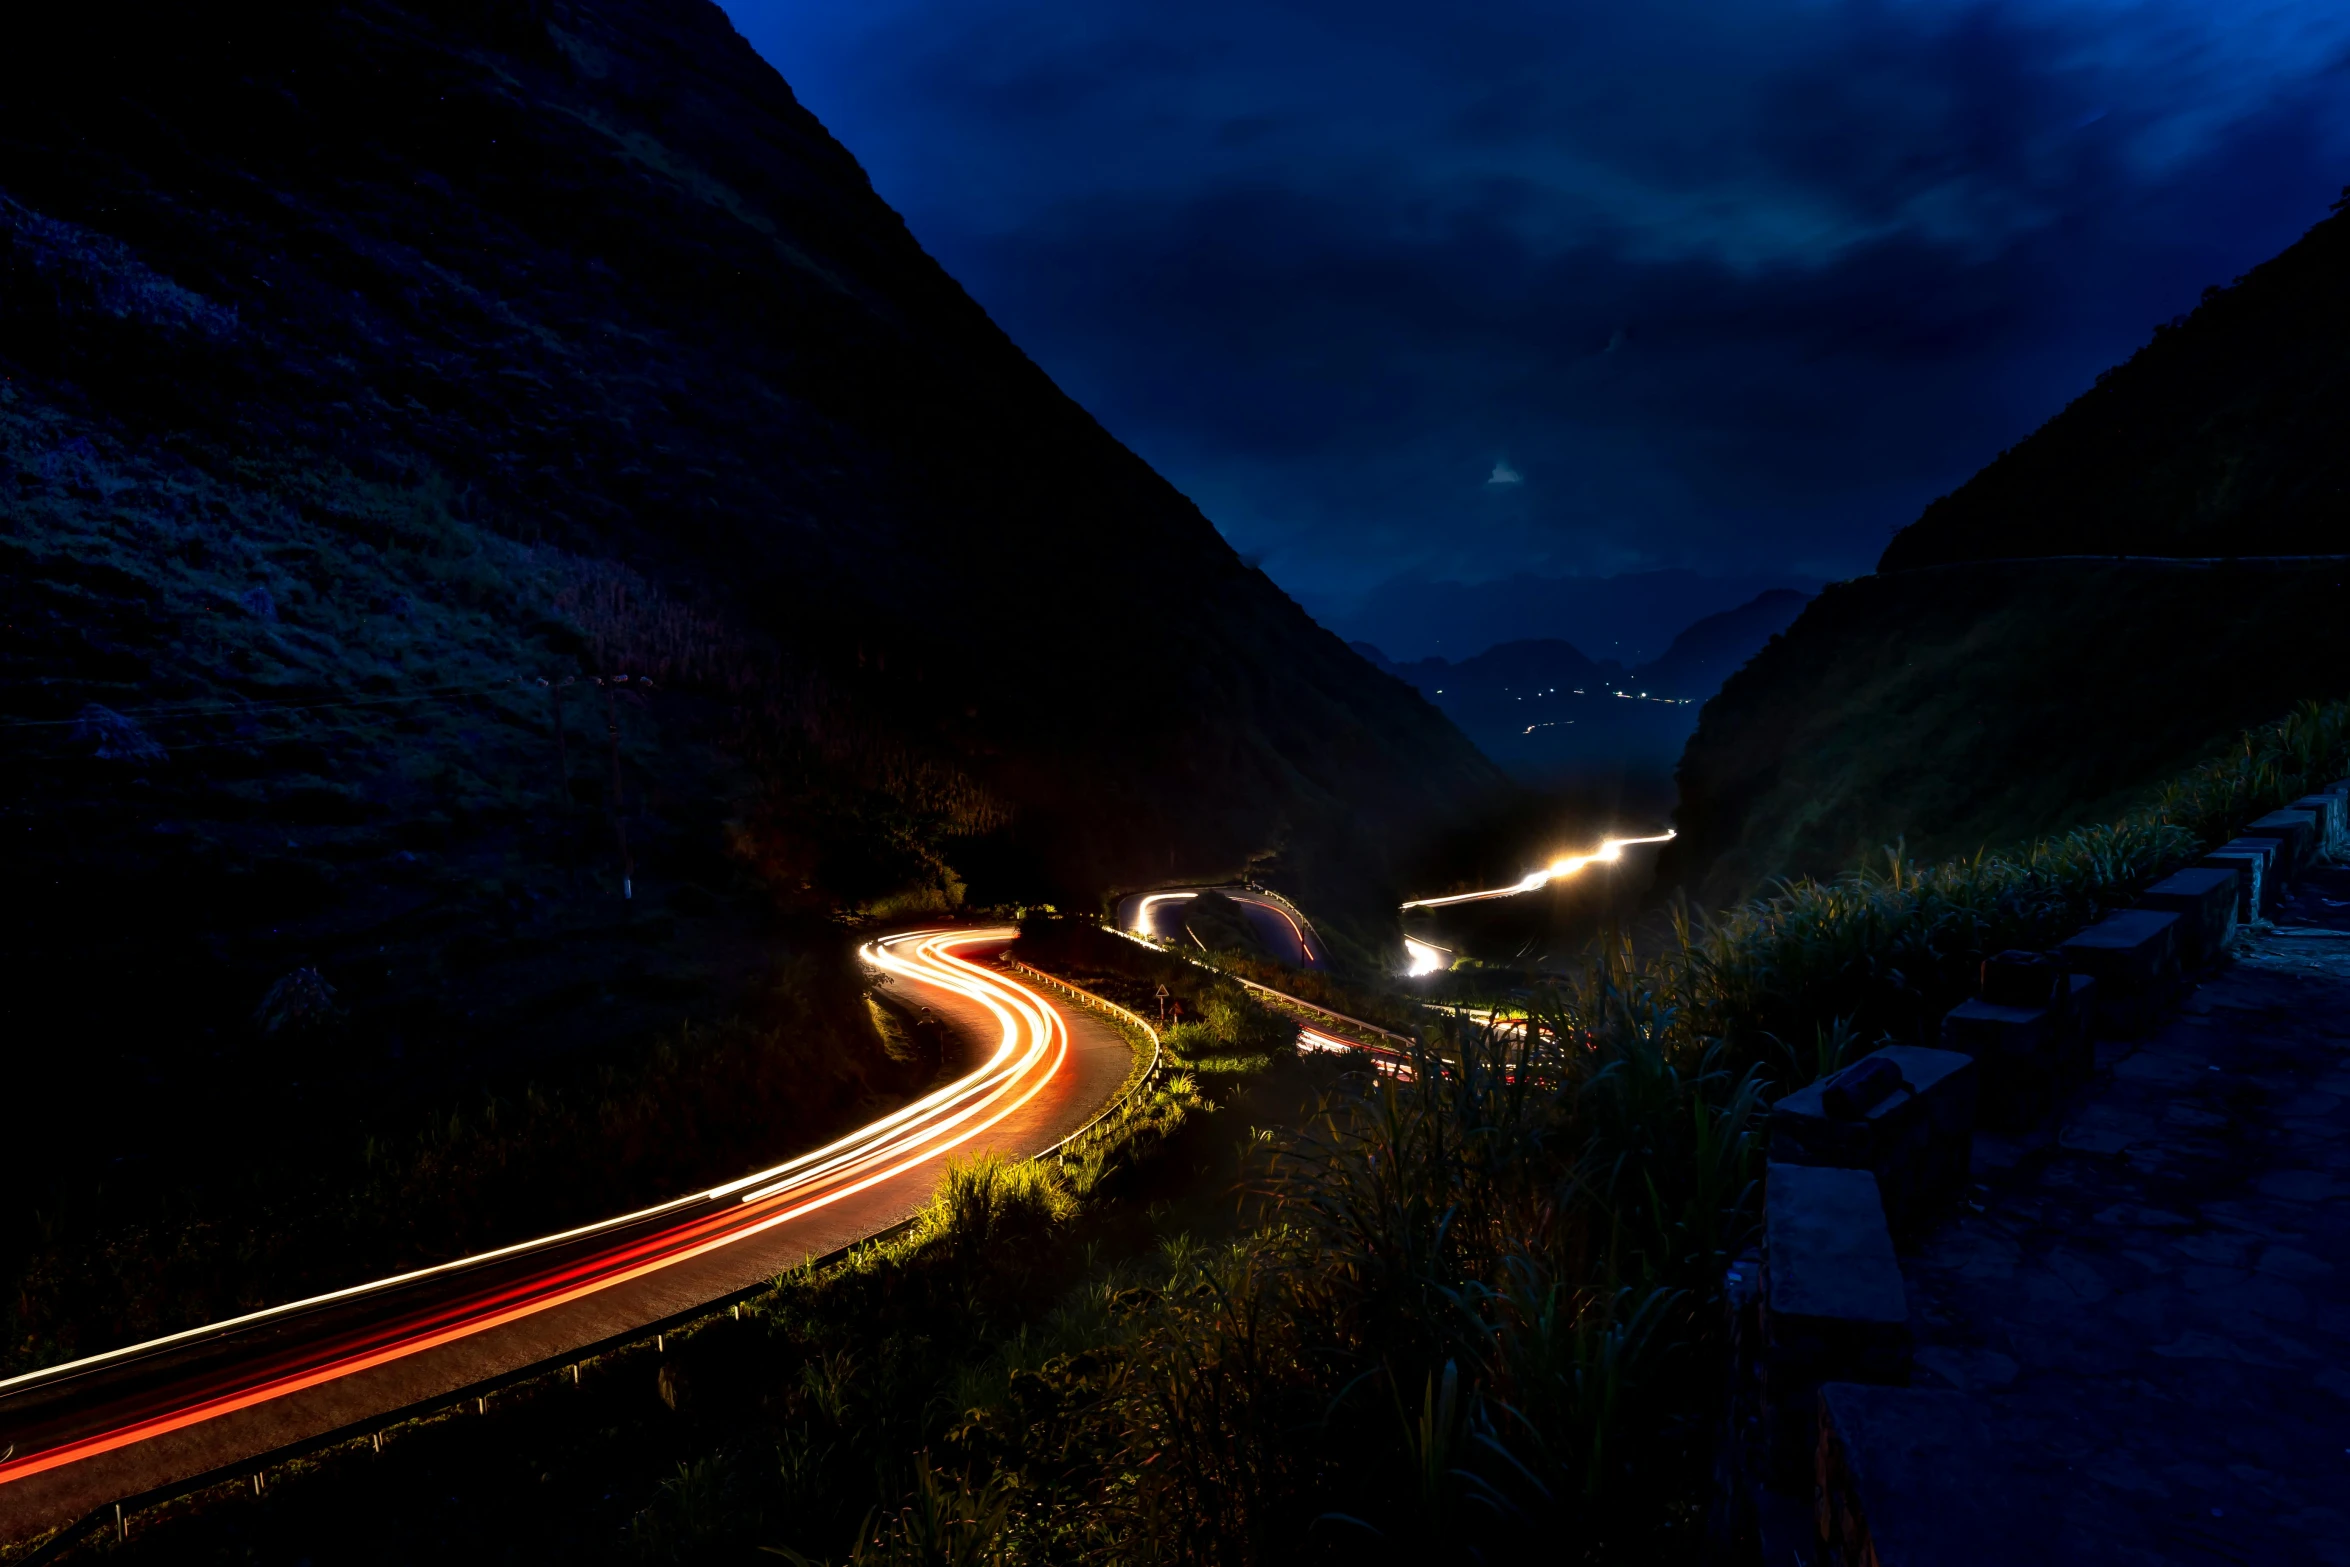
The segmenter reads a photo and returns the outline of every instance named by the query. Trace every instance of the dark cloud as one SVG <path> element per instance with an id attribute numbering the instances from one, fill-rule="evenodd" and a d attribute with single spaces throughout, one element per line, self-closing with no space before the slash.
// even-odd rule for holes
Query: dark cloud
<path id="1" fill-rule="evenodd" d="M 2052 412 L 2198 294 L 2291 242 L 2350 174 L 2350 123 L 2341 91 L 2350 15 L 2333 3 L 1729 3 L 1424 5 L 1211 0 L 1127 5 L 1061 0 L 916 0 L 827 8 L 732 0 L 737 23 L 860 157 L 921 238 L 1046 368 L 1299 594 L 1330 605 L 1400 577 L 1583 573 L 1667 567 L 1831 577 L 1867 567 L 1893 527 Z"/>

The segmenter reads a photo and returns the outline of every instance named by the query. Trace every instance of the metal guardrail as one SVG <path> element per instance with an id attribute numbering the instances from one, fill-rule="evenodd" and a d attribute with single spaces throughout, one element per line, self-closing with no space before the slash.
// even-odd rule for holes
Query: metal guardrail
<path id="1" fill-rule="evenodd" d="M 667 1316 L 530 1364 L 191 1476 L 108 1503 L 61 1529 L 29 1554 L 7 1563 L 7 1567 L 40 1567 L 93 1531 L 111 1522 L 122 1539 L 132 1513 L 233 1481 L 258 1478 L 272 1467 L 374 1436 L 389 1429 L 474 1402 L 484 1414 L 489 1396 L 514 1386 L 571 1371 L 603 1357 L 732 1311 L 739 1318 L 739 1306 L 774 1289 L 772 1277 Z M 814 1270 L 848 1260 L 861 1249 L 904 1233 L 917 1222 L 917 1216 L 904 1219 L 851 1243 L 804 1261 L 791 1271 Z"/>
<path id="2" fill-rule="evenodd" d="M 1255 991 L 1270 995 L 1301 1009 L 1366 1031 L 1403 1045 L 1413 1045 L 1419 1042 L 1406 1036 L 1220 968 L 1175 949 L 1119 927 L 1113 922 L 1104 924 L 1103 929 L 1163 956 L 1179 960 Z"/>
<path id="3" fill-rule="evenodd" d="M 731 1312 L 739 1320 L 741 1306 L 775 1289 L 772 1277 L 581 1347 L 409 1404 L 106 1504 L 58 1530 L 30 1553 L 6 1563 L 6 1567 L 42 1567 L 94 1531 L 113 1524 L 118 1540 L 126 1537 L 130 1514 L 240 1479 L 258 1480 L 271 1467 L 373 1437 L 389 1429 L 473 1402 L 484 1414 L 489 1396 L 521 1384 L 573 1371 L 587 1363 Z M 1006 965 L 1084 1005 L 1122 1019 L 1139 1029 L 1151 1045 L 1151 1064 L 1117 1098 L 1076 1131 L 1031 1158 L 1057 1158 L 1114 1116 L 1125 1118 L 1155 1080 L 1164 1058 L 1159 1034 L 1145 1019 L 1111 1001 L 1009 958 Z M 813 1271 L 847 1261 L 862 1249 L 904 1235 L 920 1221 L 919 1212 L 846 1245 L 801 1262 L 790 1272 Z"/>
<path id="4" fill-rule="evenodd" d="M 1038 1159 L 1058 1156 L 1113 1116 L 1122 1119 L 1130 1113 L 1139 1096 L 1154 1082 L 1163 1061 L 1163 1048 L 1158 1031 L 1138 1014 L 1096 994 L 1007 956 L 1004 965 L 1085 1005 L 1112 1015 L 1139 1029 L 1151 1045 L 1151 1061 L 1142 1074 L 1124 1088 L 1119 1097 L 1077 1130 L 1034 1157 Z"/>

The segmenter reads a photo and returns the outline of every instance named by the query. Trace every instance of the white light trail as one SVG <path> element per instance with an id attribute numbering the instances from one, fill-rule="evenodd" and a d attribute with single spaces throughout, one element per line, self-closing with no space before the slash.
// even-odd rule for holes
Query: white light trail
<path id="1" fill-rule="evenodd" d="M 1432 944 L 1407 935 L 1405 940 L 1408 962 L 1406 977 L 1419 977 L 1441 971 L 1447 967 L 1450 955 L 1447 951 Z"/>
<path id="2" fill-rule="evenodd" d="M 1063 1017 L 1041 994 L 961 957 L 960 947 L 1009 941 L 1018 932 L 1008 928 L 924 930 L 884 938 L 859 950 L 873 967 L 978 1003 L 1001 1030 L 994 1053 L 974 1071 L 830 1144 L 769 1169 L 679 1199 L 477 1255 L 300 1300 L 1 1380 L 0 1399 L 280 1319 L 295 1358 L 272 1361 L 267 1343 L 254 1353 L 250 1382 L 222 1387 L 166 1383 L 126 1405 L 120 1423 L 28 1453 L 0 1448 L 0 1486 L 498 1328 L 735 1244 L 929 1164 L 1003 1122 L 1035 1099 L 1067 1062 L 1071 1045 Z M 403 1309 L 394 1293 L 425 1280 L 520 1259 L 537 1251 L 550 1259 L 541 1273 L 493 1278 L 476 1299 L 445 1304 L 429 1296 Z M 303 1313 L 369 1295 L 388 1300 L 379 1318 L 356 1329 L 337 1327 L 308 1345 L 290 1321 Z M 606 1251 L 566 1256 L 564 1251 L 603 1233 L 614 1237 Z"/>
<path id="3" fill-rule="evenodd" d="M 1136 911 L 1135 928 L 1137 933 L 1153 939 L 1160 939 L 1153 920 L 1153 906 L 1162 902 L 1191 900 L 1199 895 L 1195 892 L 1150 894 L 1142 899 Z"/>
<path id="4" fill-rule="evenodd" d="M 1320 962 L 1300 921 L 1281 905 L 1265 898 L 1235 891 L 1226 893 L 1235 903 L 1271 914 L 1289 927 L 1304 961 L 1309 964 Z M 1163 902 L 1192 900 L 1202 895 L 1197 891 L 1152 894 L 1142 897 L 1135 908 L 1132 932 L 1153 940 L 1166 940 L 1155 926 L 1154 906 Z M 1205 951 L 1205 945 L 1194 933 L 1191 938 Z"/>
<path id="5" fill-rule="evenodd" d="M 1624 847 L 1669 842 L 1678 835 L 1669 829 L 1663 834 L 1645 837 L 1605 840 L 1600 848 L 1584 855 L 1563 857 L 1535 871 L 1508 887 L 1404 902 L 1400 907 L 1404 909 L 1440 907 L 1471 901 L 1512 896 L 1539 889 L 1552 881 L 1576 874 L 1591 863 L 1615 863 Z"/>

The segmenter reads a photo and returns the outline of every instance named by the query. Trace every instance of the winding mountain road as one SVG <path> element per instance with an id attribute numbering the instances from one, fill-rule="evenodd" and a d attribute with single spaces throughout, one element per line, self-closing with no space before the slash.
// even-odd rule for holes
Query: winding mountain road
<path id="1" fill-rule="evenodd" d="M 1014 1158 L 1045 1153 L 1090 1122 L 1110 1103 L 1131 1069 L 1132 1047 L 1115 1027 L 1088 1012 L 1069 1010 L 967 954 L 1009 943 L 1013 930 L 921 930 L 871 943 L 861 955 L 913 991 L 973 1049 L 979 1064 L 957 1080 L 823 1148 L 701 1193 L 577 1229 L 0 1381 L 0 1540 L 25 1539 L 117 1500 L 164 1488 L 655 1325 L 898 1224 L 929 1200 L 947 1155 L 997 1151 Z"/>
<path id="2" fill-rule="evenodd" d="M 1117 917 L 1119 929 L 1154 940 L 1180 941 L 1166 934 L 1162 920 L 1179 928 L 1181 906 L 1206 894 L 1218 895 L 1238 906 L 1242 916 L 1270 952 L 1296 967 L 1320 971 L 1328 968 L 1326 948 L 1303 913 L 1285 899 L 1242 886 L 1224 886 L 1172 890 L 1128 896 L 1119 905 Z"/>

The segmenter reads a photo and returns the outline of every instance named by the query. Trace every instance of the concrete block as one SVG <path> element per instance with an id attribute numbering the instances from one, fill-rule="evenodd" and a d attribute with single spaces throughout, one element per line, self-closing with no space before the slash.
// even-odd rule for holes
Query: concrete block
<path id="1" fill-rule="evenodd" d="M 2229 870 L 2237 877 L 2237 918 L 2239 923 L 2248 923 L 2259 916 L 2263 906 L 2264 878 L 2272 853 L 2258 850 L 2221 848 L 2211 851 L 2196 862 L 2198 867 Z"/>
<path id="2" fill-rule="evenodd" d="M 1970 1057 L 1980 1065 L 1978 1119 L 1986 1127 L 2005 1132 L 2024 1131 L 2051 1112 L 2064 1086 L 2075 1041 L 2086 1036 L 2083 1021 L 2055 1008 L 2012 1008 L 1973 999 L 1954 1008 L 1944 1017 L 1941 1034 L 1943 1049 Z"/>
<path id="3" fill-rule="evenodd" d="M 2090 975 L 2099 982 L 2099 1005 L 2094 1021 L 2099 1032 L 2112 1037 L 2133 1037 L 2150 1030 L 2175 991 L 2178 975 L 2178 914 L 2134 909 L 2114 913 L 2059 945 L 2073 970 Z"/>
<path id="4" fill-rule="evenodd" d="M 2109 1000 L 2114 990 L 2128 991 L 2156 985 L 2176 968 L 2179 918 L 2173 913 L 2142 910 L 2122 910 L 2108 916 L 2059 945 L 2071 968 L 2101 980 Z"/>
<path id="5" fill-rule="evenodd" d="M 2183 968 L 2196 968 L 2222 955 L 2233 935 L 2239 898 L 2238 875 L 2230 869 L 2198 867 L 2182 870 L 2148 888 L 2137 901 L 2139 908 L 2178 915 L 2179 960 Z"/>
<path id="6" fill-rule="evenodd" d="M 2094 1026 L 2098 1003 L 2098 986 L 2093 976 L 2082 974 L 2069 975 L 2070 997 L 2069 1020 L 2072 1026 L 2060 1056 L 2060 1082 L 2063 1089 L 2079 1087 L 2088 1081 L 2094 1069 Z"/>
<path id="7" fill-rule="evenodd" d="M 1909 1229 L 1962 1191 L 1970 1167 L 1979 1075 L 1974 1059 L 1960 1052 L 1891 1045 L 1863 1059 L 1885 1063 L 1896 1071 L 1901 1086 L 1855 1114 L 1834 1114 L 1828 1089 L 1856 1068 L 1810 1084 L 1782 1098 L 1771 1110 L 1769 1158 L 1783 1163 L 1865 1170 L 1875 1175 L 1888 1223 L 1897 1231 Z"/>
<path id="8" fill-rule="evenodd" d="M 2254 852 L 2262 857 L 2264 884 L 2281 882 L 2285 876 L 2280 855 L 2283 845 L 2276 837 L 2240 836 L 2221 844 L 2216 852 Z"/>
<path id="9" fill-rule="evenodd" d="M 1767 1168 L 1765 1230 L 1767 1284 L 1763 1302 L 1773 1324 L 1773 1342 L 1783 1341 L 1790 1324 L 1819 1324 L 1838 1334 L 1851 1332 L 1868 1345 L 1898 1344 L 1898 1353 L 1880 1367 L 1889 1375 L 1906 1373 L 1908 1307 L 1875 1176 L 1864 1170 L 1771 1163 Z"/>
<path id="10" fill-rule="evenodd" d="M 1826 1548 L 1822 1559 L 1842 1567 L 1980 1567 L 2026 1560 L 2031 1524 L 2015 1515 L 2015 1486 L 2009 1482 L 1980 1412 L 1966 1396 L 1955 1392 L 1828 1382 L 1820 1390 L 1814 1481 L 1817 1534 Z"/>
<path id="11" fill-rule="evenodd" d="M 2278 861 L 2275 869 L 2278 881 L 2293 880 L 2314 856 L 2318 846 L 2319 819 L 2313 811 L 2287 809 L 2271 812 L 2246 824 L 2240 838 L 2271 838 L 2279 841 Z"/>
<path id="12" fill-rule="evenodd" d="M 1941 1031 L 1942 1048 L 1981 1061 L 2000 1054 L 2029 1055 L 2037 1052 L 2039 1035 L 2054 1029 L 2053 1009 L 2008 1007 L 1981 1000 L 1969 1000 L 1945 1015 Z"/>
<path id="13" fill-rule="evenodd" d="M 1766 1170 L 1762 1313 L 1764 1420 L 1773 1474 L 1783 1486 L 1800 1487 L 1812 1463 L 1818 1387 L 1828 1381 L 1899 1383 L 1908 1380 L 1911 1345 L 1907 1299 L 1875 1177 L 1868 1171 L 1772 1162 Z"/>
<path id="14" fill-rule="evenodd" d="M 2066 965 L 2060 955 L 2018 950 L 2001 951 L 1984 960 L 1980 972 L 1980 997 L 1994 1005 L 2027 1009 L 2060 1008 L 2065 1002 Z"/>
<path id="15" fill-rule="evenodd" d="M 2317 792 L 2289 802 L 2286 809 L 2295 811 L 2308 810 L 2318 817 L 2318 850 L 2328 857 L 2340 856 L 2350 835 L 2350 817 L 2346 817 L 2346 807 L 2350 807 L 2350 797 L 2340 793 Z"/>

